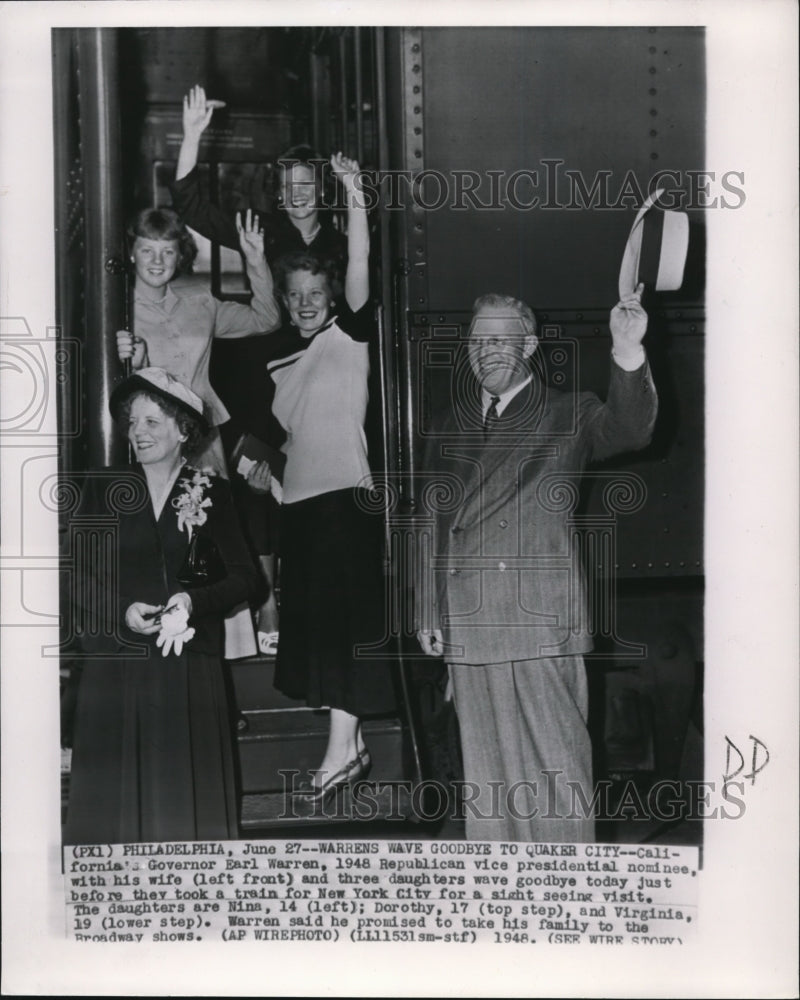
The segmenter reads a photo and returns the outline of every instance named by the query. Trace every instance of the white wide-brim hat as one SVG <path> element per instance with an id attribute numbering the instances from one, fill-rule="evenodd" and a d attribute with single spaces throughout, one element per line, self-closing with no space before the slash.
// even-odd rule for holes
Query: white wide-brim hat
<path id="1" fill-rule="evenodd" d="M 110 398 L 109 405 L 113 418 L 118 421 L 122 404 L 135 393 L 144 391 L 149 395 L 171 403 L 179 410 L 197 420 L 203 434 L 207 434 L 209 427 L 204 412 L 203 401 L 196 393 L 163 369 L 155 367 L 141 368 L 115 387 Z"/>
<path id="2" fill-rule="evenodd" d="M 621 299 L 631 295 L 641 282 L 657 291 L 675 291 L 681 287 L 688 250 L 689 232 L 688 215 L 684 212 L 662 209 L 655 204 L 665 189 L 660 188 L 648 197 L 639 210 L 628 237 L 623 256 L 619 276 L 619 294 Z"/>

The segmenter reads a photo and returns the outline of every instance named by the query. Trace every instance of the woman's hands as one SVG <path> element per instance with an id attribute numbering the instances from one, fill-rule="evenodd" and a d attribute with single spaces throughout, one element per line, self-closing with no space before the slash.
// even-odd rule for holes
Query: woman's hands
<path id="1" fill-rule="evenodd" d="M 362 171 L 357 160 L 346 157 L 340 150 L 331 156 L 330 162 L 333 172 L 342 184 L 348 196 L 348 202 L 356 207 L 363 207 L 363 191 L 362 186 L 356 183 L 356 179 Z"/>
<path id="2" fill-rule="evenodd" d="M 167 656 L 172 649 L 179 655 L 184 644 L 194 636 L 195 630 L 187 624 L 192 611 L 192 603 L 190 595 L 180 591 L 168 599 L 166 606 L 160 605 L 156 606 L 141 602 L 134 602 L 128 608 L 125 614 L 125 622 L 133 632 L 143 635 L 152 635 L 158 633 L 157 646 L 162 648 L 162 655 Z"/>
<path id="3" fill-rule="evenodd" d="M 183 137 L 176 167 L 176 180 L 180 180 L 187 176 L 195 167 L 197 163 L 200 139 L 211 119 L 214 110 L 225 106 L 225 102 L 217 100 L 207 100 L 204 89 L 196 84 L 183 99 Z"/>
<path id="4" fill-rule="evenodd" d="M 258 494 L 270 493 L 271 489 L 270 485 L 271 479 L 271 474 L 269 465 L 267 461 L 262 461 L 255 464 L 250 470 L 245 478 L 251 490 Z"/>
<path id="5" fill-rule="evenodd" d="M 167 612 L 171 609 L 180 609 L 185 611 L 186 617 L 190 617 L 192 612 L 192 603 L 191 596 L 185 592 L 179 592 L 168 599 L 167 606 Z"/>
<path id="6" fill-rule="evenodd" d="M 181 592 L 169 598 L 166 609 L 160 617 L 160 630 L 156 643 L 162 650 L 162 656 L 166 657 L 174 647 L 175 655 L 180 655 L 184 644 L 191 640 L 195 634 L 195 629 L 187 624 L 191 614 L 192 604 L 189 594 Z"/>
<path id="7" fill-rule="evenodd" d="M 123 362 L 130 359 L 132 368 L 137 370 L 146 365 L 147 353 L 147 345 L 145 340 L 137 337 L 128 330 L 120 330 L 116 332 L 117 349 L 119 360 Z"/>
<path id="8" fill-rule="evenodd" d="M 198 141 L 210 122 L 214 110 L 225 106 L 225 102 L 216 100 L 207 100 L 203 86 L 195 85 L 183 99 L 183 126 L 184 138 Z"/>
<path id="9" fill-rule="evenodd" d="M 235 218 L 241 249 L 250 267 L 256 267 L 265 265 L 264 248 L 264 232 L 260 225 L 259 216 L 248 209 L 245 214 L 244 225 L 242 221 L 241 213 L 237 212 Z"/>
<path id="10" fill-rule="evenodd" d="M 128 608 L 125 614 L 125 622 L 129 629 L 139 634 L 148 635 L 157 633 L 160 629 L 160 618 L 156 618 L 163 609 L 163 605 L 155 606 L 142 602 L 134 602 Z"/>

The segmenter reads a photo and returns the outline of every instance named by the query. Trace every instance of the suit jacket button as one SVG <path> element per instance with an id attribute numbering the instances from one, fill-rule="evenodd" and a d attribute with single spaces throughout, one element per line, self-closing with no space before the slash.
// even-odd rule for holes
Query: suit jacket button
<path id="1" fill-rule="evenodd" d="M 506 519 L 502 519 L 499 523 L 500 527 L 504 529 L 508 527 L 508 522 Z"/>
<path id="2" fill-rule="evenodd" d="M 459 575 L 460 571 L 459 570 L 455 568 L 451 568 L 449 571 L 449 575 L 454 576 Z"/>
<path id="3" fill-rule="evenodd" d="M 501 561 L 501 562 L 498 563 L 498 568 L 500 572 L 505 571 L 507 567 L 505 563 Z"/>
<path id="4" fill-rule="evenodd" d="M 455 525 L 450 528 L 450 533 L 455 534 L 460 533 L 463 529 L 459 526 Z"/>

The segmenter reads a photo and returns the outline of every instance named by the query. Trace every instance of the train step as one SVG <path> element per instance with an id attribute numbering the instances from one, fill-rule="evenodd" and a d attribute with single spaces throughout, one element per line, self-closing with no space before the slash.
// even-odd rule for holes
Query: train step
<path id="1" fill-rule="evenodd" d="M 275 669 L 275 657 L 259 656 L 230 662 L 230 669 L 236 704 L 240 712 L 260 710 L 304 707 L 304 702 L 291 699 L 277 690 L 273 685 Z"/>
<path id="2" fill-rule="evenodd" d="M 309 770 L 319 766 L 327 746 L 329 717 L 327 712 L 302 708 L 260 710 L 243 712 L 240 718 L 246 726 L 238 733 L 238 744 L 243 794 L 278 792 L 307 777 Z M 403 725 L 398 718 L 364 719 L 362 730 L 373 760 L 370 779 L 386 782 L 399 781 L 410 773 Z"/>

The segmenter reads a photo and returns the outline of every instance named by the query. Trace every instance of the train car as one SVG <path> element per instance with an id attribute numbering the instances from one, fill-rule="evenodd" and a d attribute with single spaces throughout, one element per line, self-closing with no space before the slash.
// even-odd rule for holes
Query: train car
<path id="1" fill-rule="evenodd" d="M 131 325 L 125 222 L 140 207 L 170 205 L 181 134 L 181 102 L 197 83 L 221 103 L 199 147 L 199 182 L 206 198 L 229 214 L 271 204 L 276 160 L 288 146 L 305 142 L 326 156 L 339 149 L 359 160 L 370 196 L 371 272 L 379 337 L 372 346 L 367 440 L 385 527 L 384 571 L 391 596 L 386 650 L 402 685 L 401 711 L 367 720 L 377 781 L 415 789 L 430 781 L 456 785 L 461 775 L 458 735 L 443 661 L 423 657 L 415 635 L 413 607 L 427 570 L 424 540 L 434 517 L 423 458 L 438 413 L 452 409 L 463 369 L 473 301 L 491 291 L 530 303 L 539 321 L 540 360 L 547 386 L 605 394 L 609 369 L 609 311 L 618 299 L 618 272 L 632 223 L 648 195 L 663 188 L 662 203 L 688 219 L 689 249 L 680 289 L 644 292 L 649 322 L 645 346 L 660 400 L 652 441 L 644 450 L 595 465 L 568 500 L 571 536 L 586 565 L 594 649 L 587 657 L 595 777 L 609 790 L 596 824 L 600 839 L 699 843 L 701 830 L 679 807 L 668 816 L 619 809 L 625 795 L 643 804 L 653 786 L 702 777 L 705 210 L 715 199 L 742 200 L 741 178 L 708 174 L 705 158 L 705 43 L 703 29 L 677 27 L 318 27 L 59 29 L 53 31 L 57 301 L 60 336 L 81 345 L 81 379 L 60 387 L 61 420 L 70 427 L 80 411 L 84 421 L 61 455 L 63 474 L 127 460 L 124 445 L 114 435 L 107 402 L 122 373 L 113 333 Z M 325 721 L 272 689 L 272 658 L 257 657 L 229 663 L 237 707 L 243 834 L 281 832 L 281 770 L 313 763 L 324 743 Z M 265 392 L 266 375 L 247 340 L 215 343 L 211 382 L 235 419 L 244 395 Z M 194 275 L 219 299 L 246 302 L 250 294 L 239 253 L 202 237 Z M 400 813 L 445 836 L 461 829 L 457 800 L 446 810 L 411 808 L 412 795 Z M 64 739 L 68 743 L 71 681 L 65 682 Z M 334 227 L 343 228 L 342 213 L 331 207 Z M 359 822 L 345 806 L 339 822 Z"/>

